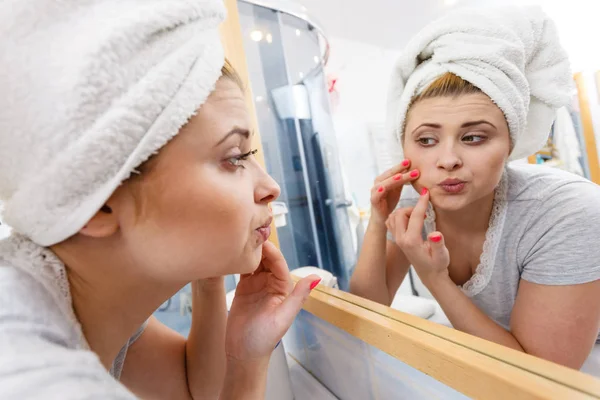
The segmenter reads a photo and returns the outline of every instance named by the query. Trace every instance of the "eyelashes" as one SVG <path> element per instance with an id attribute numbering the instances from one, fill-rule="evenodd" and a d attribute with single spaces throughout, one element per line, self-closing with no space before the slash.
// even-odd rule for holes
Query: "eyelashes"
<path id="1" fill-rule="evenodd" d="M 232 166 L 237 167 L 246 168 L 243 164 L 243 162 L 247 160 L 250 156 L 257 154 L 258 150 L 259 149 L 255 149 L 243 154 L 233 157 L 232 157 L 227 160 Z"/>

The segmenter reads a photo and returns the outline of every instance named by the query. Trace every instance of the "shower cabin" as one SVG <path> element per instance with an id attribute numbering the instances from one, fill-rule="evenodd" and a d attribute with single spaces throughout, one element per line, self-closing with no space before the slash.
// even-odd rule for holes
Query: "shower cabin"
<path id="1" fill-rule="evenodd" d="M 238 6 L 251 87 L 254 98 L 267 171 L 281 187 L 281 196 L 273 205 L 274 214 L 285 213 L 285 223 L 276 223 L 280 247 L 289 265 L 290 270 L 304 266 L 315 266 L 331 272 L 337 277 L 340 288 L 346 291 L 350 274 L 356 262 L 355 245 L 347 208 L 353 205 L 344 188 L 330 108 L 328 88 L 324 69 L 328 54 L 328 43 L 319 25 L 308 16 L 304 7 L 292 1 L 240 0 Z"/>

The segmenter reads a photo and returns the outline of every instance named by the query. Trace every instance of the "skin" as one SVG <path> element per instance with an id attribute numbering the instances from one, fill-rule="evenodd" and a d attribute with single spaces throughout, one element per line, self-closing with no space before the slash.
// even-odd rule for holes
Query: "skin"
<path id="1" fill-rule="evenodd" d="M 232 80 L 221 78 L 206 102 L 175 138 L 159 151 L 158 155 L 141 167 L 141 176 L 129 180 L 116 191 L 106 204 L 78 234 L 51 248 L 66 265 L 74 307 L 89 344 L 108 370 L 123 345 L 160 305 L 187 283 L 192 282 L 192 329 L 187 339 L 152 318 L 140 337 L 129 349 L 122 375 L 122 382 L 139 397 L 147 399 L 236 398 L 242 393 L 248 398 L 263 398 L 267 367 L 271 351 L 289 327 L 310 291 L 310 284 L 318 278 L 313 276 L 303 279 L 293 288 L 285 261 L 277 248 L 261 236 L 256 229 L 271 221 L 269 203 L 278 197 L 281 189 L 252 156 L 241 157 L 251 151 L 250 123 L 243 92 Z M 236 298 L 227 319 L 223 275 L 242 274 Z"/>
<path id="2" fill-rule="evenodd" d="M 508 331 L 489 318 L 457 287 L 470 279 L 479 263 L 492 209 L 495 188 L 499 182 L 510 152 L 509 130 L 501 110 L 484 94 L 470 94 L 457 97 L 440 97 L 423 100 L 415 104 L 408 114 L 403 145 L 407 160 L 378 177 L 372 191 L 372 215 L 359 261 L 351 282 L 351 291 L 389 306 L 411 264 L 421 280 L 436 299 L 455 328 L 497 343 L 579 370 L 591 351 L 600 327 L 600 281 L 577 285 L 555 286 L 541 285 L 521 280 Z M 399 201 L 401 189 L 406 184 L 411 184 L 422 194 L 416 206 L 392 212 Z M 435 208 L 437 229 L 424 240 L 421 235 L 429 202 Z M 438 184 L 448 178 L 466 181 L 465 189 L 459 194 L 450 195 Z M 385 241 L 388 228 L 396 242 Z"/>

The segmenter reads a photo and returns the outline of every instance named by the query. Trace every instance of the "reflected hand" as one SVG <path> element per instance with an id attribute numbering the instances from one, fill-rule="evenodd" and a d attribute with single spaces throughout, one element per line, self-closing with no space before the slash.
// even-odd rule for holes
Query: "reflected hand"
<path id="1" fill-rule="evenodd" d="M 450 257 L 444 241 L 443 235 L 439 232 L 434 232 L 428 235 L 427 240 L 423 240 L 422 235 L 426 212 L 428 207 L 430 194 L 428 190 L 424 189 L 415 207 L 399 209 L 391 214 L 386 223 L 387 227 L 394 237 L 397 244 L 409 260 L 422 281 L 427 287 L 432 282 L 441 277 L 448 277 L 448 269 L 450 262 Z"/>
<path id="2" fill-rule="evenodd" d="M 238 284 L 234 300 L 229 313 L 226 336 L 226 349 L 227 357 L 232 360 L 246 362 L 252 362 L 264 360 L 269 358 L 276 345 L 289 328 L 312 290 L 320 280 L 315 274 L 304 278 L 293 287 L 287 264 L 280 251 L 271 243 L 267 241 L 263 246 L 263 254 L 261 263 L 255 273 L 242 275 Z"/>
<path id="3" fill-rule="evenodd" d="M 409 172 L 410 161 L 405 159 L 402 163 L 388 170 L 376 178 L 375 183 L 371 191 L 371 218 L 376 222 L 383 224 L 398 204 L 403 186 L 419 178 L 419 170 L 414 170 Z"/>

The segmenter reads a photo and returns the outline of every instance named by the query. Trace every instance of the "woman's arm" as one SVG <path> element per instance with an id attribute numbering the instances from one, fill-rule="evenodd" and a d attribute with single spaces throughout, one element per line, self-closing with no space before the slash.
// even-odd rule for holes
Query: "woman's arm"
<path id="1" fill-rule="evenodd" d="M 446 278 L 426 285 L 436 299 L 455 328 L 467 333 L 576 369 L 581 368 L 596 341 L 600 327 L 600 280 L 583 284 L 559 286 L 540 285 L 521 280 L 517 297 L 511 316 L 511 332 L 507 331 L 484 314 L 472 302 L 450 279 Z"/>
<path id="2" fill-rule="evenodd" d="M 377 178 L 371 192 L 371 216 L 355 270 L 350 281 L 350 291 L 354 294 L 388 306 L 392 303 L 395 294 L 407 273 L 410 263 L 396 244 L 387 240 L 386 219 L 398 204 L 403 187 L 419 178 L 419 170 L 409 171 L 410 161 L 405 159 L 402 163 L 385 172 Z"/>
<path id="3" fill-rule="evenodd" d="M 126 358 L 121 380 L 131 390 L 143 399 L 194 399 L 217 398 L 222 388 L 225 374 L 225 329 L 227 321 L 227 313 L 223 277 L 192 282 L 192 326 L 187 340 L 181 335 L 162 324 L 153 317 L 149 321 L 148 325 L 138 340 L 130 347 Z"/>
<path id="4" fill-rule="evenodd" d="M 406 275 L 410 264 L 398 246 L 386 238 L 387 231 L 386 224 L 371 220 L 368 226 L 358 261 L 350 281 L 350 292 L 354 294 L 380 303 L 389 306 L 393 300 L 395 294 Z"/>
<path id="5" fill-rule="evenodd" d="M 186 348 L 187 382 L 193 399 L 217 398 L 222 388 L 225 374 L 225 335 L 227 320 L 227 308 L 225 296 L 224 277 L 207 280 L 192 282 L 192 324 Z"/>
<path id="6" fill-rule="evenodd" d="M 227 372 L 225 378 L 225 382 L 222 393 L 219 398 L 221 400 L 255 400 L 264 399 L 266 388 L 266 382 L 268 366 L 268 359 L 264 359 L 253 362 L 237 362 L 231 359 L 227 364 Z"/>
<path id="7" fill-rule="evenodd" d="M 573 368 L 579 369 L 588 357 L 600 330 L 600 280 L 582 284 L 559 286 L 540 285 L 521 280 L 515 305 L 511 317 L 511 330 L 527 353 Z"/>
<path id="8" fill-rule="evenodd" d="M 194 294 L 199 302 L 192 305 L 196 308 L 193 318 L 199 323 L 197 329 L 192 331 L 188 340 L 151 317 L 146 328 L 137 341 L 129 348 L 121 378 L 122 382 L 138 396 L 144 399 L 172 399 L 217 398 L 219 391 L 217 385 L 221 386 L 220 399 L 264 399 L 267 369 L 272 351 L 288 329 L 312 290 L 320 280 L 317 275 L 309 275 L 293 285 L 286 262 L 281 253 L 271 242 L 263 244 L 263 257 L 258 269 L 251 274 L 242 275 L 236 290 L 236 296 L 227 319 L 226 331 L 222 330 L 224 304 L 224 290 L 219 288 L 218 280 L 211 280 L 215 286 L 196 286 Z M 190 357 L 198 358 L 192 364 Z"/>

